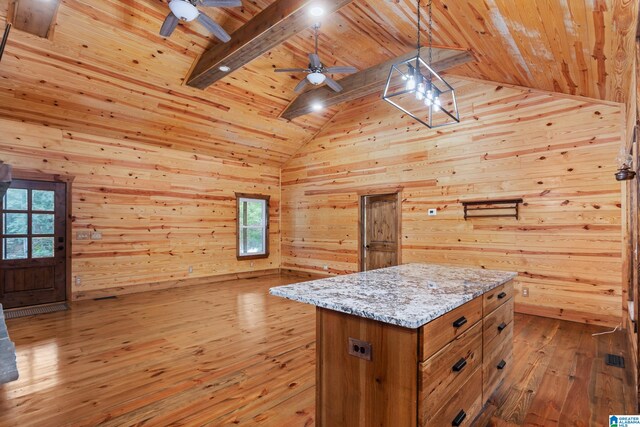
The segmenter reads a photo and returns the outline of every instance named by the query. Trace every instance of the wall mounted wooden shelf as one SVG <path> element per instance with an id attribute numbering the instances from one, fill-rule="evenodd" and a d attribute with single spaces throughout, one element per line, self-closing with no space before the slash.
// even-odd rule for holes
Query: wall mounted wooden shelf
<path id="1" fill-rule="evenodd" d="M 462 201 L 464 208 L 464 219 L 475 218 L 511 217 L 518 219 L 519 217 L 519 206 L 523 201 L 522 197 L 517 199 L 486 200 L 478 201 Z"/>

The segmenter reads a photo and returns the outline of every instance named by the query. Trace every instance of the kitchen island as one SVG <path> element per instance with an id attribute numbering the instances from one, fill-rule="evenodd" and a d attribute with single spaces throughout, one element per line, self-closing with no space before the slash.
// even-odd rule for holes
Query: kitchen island
<path id="1" fill-rule="evenodd" d="M 13 381 L 18 380 L 18 372 L 16 362 L 16 351 L 15 346 L 9 337 L 7 328 L 6 326 L 2 304 L 0 304 L 0 385 Z"/>
<path id="2" fill-rule="evenodd" d="M 513 325 L 513 279 L 517 273 L 480 269 L 424 264 L 409 264 L 388 268 L 272 288 L 270 294 L 317 306 L 316 426 L 416 426 L 469 425 L 480 412 L 489 397 L 502 380 L 512 357 Z"/>

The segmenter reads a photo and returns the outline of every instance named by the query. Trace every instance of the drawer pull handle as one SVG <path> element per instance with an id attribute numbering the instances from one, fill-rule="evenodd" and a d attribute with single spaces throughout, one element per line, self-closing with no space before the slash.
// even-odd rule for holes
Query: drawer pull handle
<path id="1" fill-rule="evenodd" d="M 467 415 L 465 411 L 464 410 L 460 410 L 460 411 L 453 420 L 451 424 L 452 424 L 452 426 L 456 427 L 460 426 L 466 417 Z"/>
<path id="2" fill-rule="evenodd" d="M 507 324 L 503 322 L 497 327 L 499 333 L 503 331 L 507 326 Z"/>
<path id="3" fill-rule="evenodd" d="M 458 372 L 460 371 L 466 366 L 467 362 L 465 358 L 461 358 L 455 365 L 453 365 L 452 369 L 454 372 Z"/>
<path id="4" fill-rule="evenodd" d="M 467 323 L 469 321 L 466 319 L 467 318 L 463 316 L 453 322 L 453 327 L 458 328 Z"/>
<path id="5" fill-rule="evenodd" d="M 505 360 L 501 360 L 497 366 L 497 369 L 501 370 L 506 366 L 506 362 Z"/>
<path id="6" fill-rule="evenodd" d="M 499 293 L 497 297 L 498 299 L 502 299 L 506 297 L 508 295 L 504 292 L 500 292 L 502 293 Z"/>

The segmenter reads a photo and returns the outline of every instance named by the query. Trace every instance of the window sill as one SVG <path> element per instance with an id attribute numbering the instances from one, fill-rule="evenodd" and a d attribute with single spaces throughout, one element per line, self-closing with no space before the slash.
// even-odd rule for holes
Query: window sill
<path id="1" fill-rule="evenodd" d="M 260 254 L 258 255 L 246 255 L 238 256 L 236 257 L 238 261 L 247 260 L 264 259 L 269 257 L 269 254 Z"/>

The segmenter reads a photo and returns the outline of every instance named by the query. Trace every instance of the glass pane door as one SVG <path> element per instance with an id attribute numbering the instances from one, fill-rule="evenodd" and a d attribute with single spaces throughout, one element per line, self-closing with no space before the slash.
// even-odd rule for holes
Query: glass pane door
<path id="1" fill-rule="evenodd" d="M 2 252 L 2 260 L 13 260 L 51 258 L 55 256 L 55 192 L 50 190 L 40 190 L 20 188 L 9 188 L 3 199 L 1 215 L 1 228 L 0 233 Z"/>

